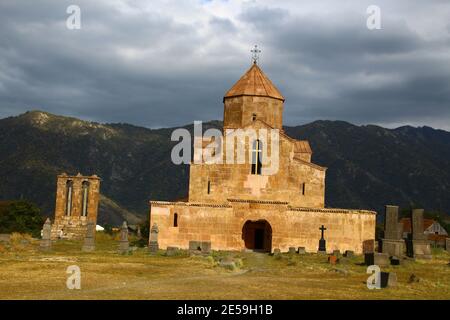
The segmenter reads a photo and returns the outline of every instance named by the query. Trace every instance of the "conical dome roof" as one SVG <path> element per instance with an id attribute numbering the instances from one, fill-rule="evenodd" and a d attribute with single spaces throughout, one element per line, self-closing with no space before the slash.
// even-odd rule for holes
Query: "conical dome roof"
<path id="1" fill-rule="evenodd" d="M 285 99 L 282 95 L 269 79 L 263 72 L 255 62 L 251 67 L 232 87 L 225 95 L 224 98 L 234 97 L 241 96 L 258 96 L 269 97 L 277 99 L 284 101 Z"/>

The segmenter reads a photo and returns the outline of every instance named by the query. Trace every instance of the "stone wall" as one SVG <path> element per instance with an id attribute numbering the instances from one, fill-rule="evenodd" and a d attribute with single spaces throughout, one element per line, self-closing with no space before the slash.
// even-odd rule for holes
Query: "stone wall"
<path id="1" fill-rule="evenodd" d="M 351 250 L 357 253 L 362 253 L 362 244 L 364 240 L 375 239 L 375 212 L 361 210 L 295 208 L 289 206 L 285 203 L 273 201 L 248 201 L 234 200 L 224 204 L 176 203 L 151 201 L 150 225 L 157 224 L 159 229 L 159 246 L 163 249 L 169 246 L 176 246 L 187 249 L 190 241 L 211 241 L 212 249 L 217 250 L 241 250 L 245 248 L 244 242 L 243 227 L 247 221 L 267 220 L 272 230 L 272 250 L 278 248 L 284 251 L 288 251 L 289 247 L 304 247 L 309 252 L 316 252 L 321 234 L 319 228 L 322 224 L 326 227 L 325 236 L 327 243 L 327 251 L 340 250 Z M 178 226 L 174 228 L 173 223 L 175 212 L 178 216 Z"/>
<path id="2" fill-rule="evenodd" d="M 224 129 L 229 128 L 242 128 L 253 122 L 253 116 L 256 115 L 256 118 L 268 123 L 272 128 L 282 129 L 283 100 L 281 100 L 268 97 L 252 96 L 242 96 L 238 97 L 224 98 Z"/>
<path id="3" fill-rule="evenodd" d="M 234 198 L 258 200 L 272 200 L 289 202 L 292 206 L 323 208 L 325 200 L 325 177 L 326 169 L 307 161 L 311 158 L 309 144 L 305 141 L 298 141 L 290 138 L 280 132 L 279 153 L 279 164 L 276 173 L 268 175 L 259 175 L 251 174 L 251 162 L 250 157 L 252 140 L 244 138 L 241 142 L 244 147 L 246 158 L 244 164 L 229 164 L 225 163 L 221 164 L 190 164 L 189 202 L 224 203 L 230 198 Z M 251 127 L 255 130 L 268 129 L 266 125 L 257 120 Z M 268 143 L 268 149 L 271 150 L 271 139 Z M 224 150 L 226 150 L 226 139 L 224 139 Z M 234 150 L 236 162 L 236 150 Z M 304 146 L 301 150 L 299 146 Z"/>
<path id="4" fill-rule="evenodd" d="M 96 224 L 97 220 L 98 207 L 100 191 L 100 178 L 95 175 L 91 176 L 83 176 L 80 174 L 73 176 L 62 174 L 57 177 L 56 203 L 55 206 L 55 216 L 52 228 L 52 239 L 62 238 L 71 239 L 81 239 L 85 237 L 87 222 L 91 221 Z M 87 202 L 87 215 L 83 217 L 83 182 L 89 183 Z M 68 181 L 72 181 L 72 204 L 70 212 L 67 212 L 68 186 Z"/>

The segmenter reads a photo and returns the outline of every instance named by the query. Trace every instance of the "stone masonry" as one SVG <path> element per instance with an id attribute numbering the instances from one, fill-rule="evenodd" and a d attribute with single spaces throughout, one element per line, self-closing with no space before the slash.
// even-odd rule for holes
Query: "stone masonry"
<path id="1" fill-rule="evenodd" d="M 219 155 L 224 163 L 199 163 L 195 161 L 190 164 L 189 194 L 187 202 L 150 201 L 150 226 L 157 224 L 159 229 L 158 240 L 159 248 L 164 249 L 172 245 L 188 250 L 190 242 L 211 242 L 211 250 L 239 250 L 246 249 L 269 252 L 277 248 L 287 252 L 290 247 L 304 247 L 306 251 L 315 252 L 320 238 L 319 228 L 323 225 L 327 226 L 326 240 L 328 250 L 353 251 L 361 254 L 363 241 L 375 239 L 375 212 L 363 210 L 335 209 L 325 208 L 325 180 L 326 168 L 311 162 L 312 151 L 308 141 L 293 139 L 285 134 L 282 127 L 282 114 L 284 106 L 284 98 L 255 62 L 251 67 L 224 96 L 224 130 L 238 130 L 245 133 L 228 143 L 229 131 L 223 131 L 223 150 L 230 150 L 230 154 L 236 158 L 239 142 L 246 157 L 245 163 L 226 163 L 226 151 Z M 275 142 L 279 140 L 277 153 L 279 161 L 276 171 L 268 174 L 263 170 L 272 163 L 262 165 L 262 170 L 258 171 L 253 169 L 258 165 L 254 152 L 271 153 Z M 247 135 L 248 131 L 259 132 L 269 131 L 274 134 L 262 143 L 262 149 L 254 151 L 261 141 L 251 135 Z M 203 138 L 202 145 L 204 147 L 211 143 L 211 139 Z"/>
<path id="2" fill-rule="evenodd" d="M 80 174 L 72 177 L 64 173 L 57 176 L 57 188 L 56 193 L 55 216 L 54 222 L 52 226 L 52 239 L 76 239 L 80 240 L 85 238 L 88 220 L 96 225 L 100 191 L 100 178 L 95 175 L 89 176 L 84 176 Z"/>

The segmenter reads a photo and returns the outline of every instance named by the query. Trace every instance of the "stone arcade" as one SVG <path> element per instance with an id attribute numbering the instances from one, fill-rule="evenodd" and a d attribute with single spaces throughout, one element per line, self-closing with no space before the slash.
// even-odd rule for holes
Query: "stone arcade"
<path id="1" fill-rule="evenodd" d="M 254 61 L 251 67 L 242 77 L 223 97 L 224 109 L 224 129 L 244 129 L 264 130 L 278 129 L 279 147 L 279 159 L 278 172 L 268 175 L 258 169 L 259 162 L 252 152 L 261 152 L 261 144 L 259 140 L 245 139 L 245 150 L 251 160 L 243 164 L 219 164 L 191 163 L 188 202 L 176 202 L 150 201 L 150 226 L 158 226 L 158 244 L 161 250 L 173 245 L 187 250 L 191 241 L 210 242 L 212 250 L 239 250 L 246 249 L 271 252 L 276 248 L 286 251 L 291 247 L 304 247 L 307 252 L 317 252 L 321 233 L 319 229 L 322 225 L 326 226 L 326 249 L 330 252 L 337 249 L 344 253 L 347 249 L 361 254 L 363 241 L 375 239 L 375 212 L 363 210 L 337 209 L 325 208 L 325 168 L 311 162 L 312 152 L 308 141 L 293 139 L 285 134 L 282 127 L 282 113 L 285 99 Z"/>

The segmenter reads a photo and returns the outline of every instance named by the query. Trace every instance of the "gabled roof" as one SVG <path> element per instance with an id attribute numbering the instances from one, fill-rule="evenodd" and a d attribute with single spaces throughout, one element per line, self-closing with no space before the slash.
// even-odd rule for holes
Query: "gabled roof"
<path id="1" fill-rule="evenodd" d="M 273 84 L 270 80 L 263 72 L 255 62 L 251 67 L 232 87 L 225 95 L 224 98 L 234 97 L 241 96 L 258 96 L 269 97 L 277 99 L 284 101 L 285 100 L 283 96 Z"/>

